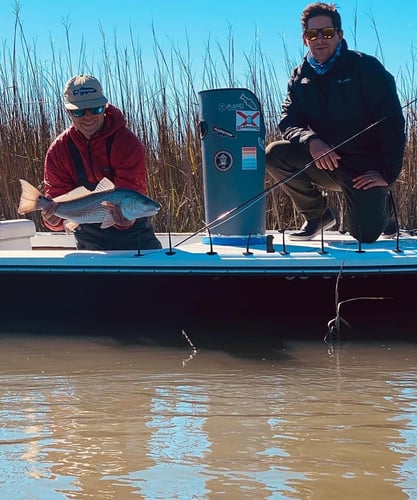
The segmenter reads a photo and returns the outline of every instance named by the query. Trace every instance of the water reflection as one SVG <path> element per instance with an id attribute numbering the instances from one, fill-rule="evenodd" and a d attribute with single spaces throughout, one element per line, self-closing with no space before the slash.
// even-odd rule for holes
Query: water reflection
<path id="1" fill-rule="evenodd" d="M 388 381 L 389 384 L 396 387 L 399 391 L 397 404 L 402 410 L 399 414 L 392 417 L 391 421 L 399 426 L 399 440 L 392 442 L 392 449 L 397 453 L 403 456 L 403 460 L 396 466 L 400 479 L 397 484 L 408 494 L 408 498 L 413 499 L 417 499 L 417 479 L 416 475 L 417 467 L 417 387 L 416 389 L 417 375 L 414 373 L 394 373 L 392 381 Z M 390 394 L 386 399 L 393 400 Z"/>
<path id="2" fill-rule="evenodd" d="M 147 445 L 147 456 L 153 460 L 154 465 L 144 470 L 135 472 L 127 478 L 147 498 L 204 498 L 207 492 L 204 459 L 210 451 L 211 443 L 204 428 L 207 419 L 205 415 L 209 410 L 207 405 L 208 399 L 204 387 L 195 384 L 191 379 L 189 384 L 170 385 L 163 385 L 155 388 L 155 394 L 151 402 L 151 417 L 146 426 L 153 430 Z"/>
<path id="3" fill-rule="evenodd" d="M 200 349 L 190 361 L 188 348 L 123 344 L 106 339 L 58 337 L 4 337 L 0 338 L 0 460 L 2 497 L 9 499 L 174 499 L 245 498 L 252 499 L 385 498 L 396 499 L 417 498 L 416 461 L 417 451 L 415 346 L 410 343 L 346 343 L 331 350 L 322 342 L 287 342 L 259 356 L 245 355 L 241 345 L 236 349 Z"/>

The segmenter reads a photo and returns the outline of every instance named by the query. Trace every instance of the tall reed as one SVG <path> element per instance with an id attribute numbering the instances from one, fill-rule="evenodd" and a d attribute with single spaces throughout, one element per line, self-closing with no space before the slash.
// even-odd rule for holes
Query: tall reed
<path id="1" fill-rule="evenodd" d="M 17 7 L 14 37 L 11 48 L 4 43 L 0 50 L 0 147 L 2 173 L 0 177 L 0 219 L 18 218 L 17 209 L 20 192 L 20 177 L 42 188 L 44 155 L 53 138 L 69 124 L 63 105 L 62 88 L 67 78 L 77 73 L 91 73 L 100 79 L 110 101 L 122 109 L 132 129 L 144 143 L 147 151 L 148 175 L 148 194 L 160 202 L 163 208 L 153 221 L 157 231 L 197 231 L 204 223 L 204 199 L 198 111 L 198 90 L 242 86 L 255 93 L 262 104 L 266 131 L 266 144 L 278 137 L 278 123 L 281 105 L 285 91 L 281 89 L 274 70 L 274 65 L 266 58 L 256 37 L 249 54 L 242 54 L 246 65 L 243 78 L 236 76 L 236 50 L 231 27 L 225 46 L 207 41 L 201 73 L 202 88 L 195 88 L 195 76 L 189 50 L 189 40 L 181 50 L 174 42 L 168 53 L 161 47 L 155 28 L 151 30 L 156 69 L 151 75 L 146 71 L 141 49 L 131 32 L 129 46 L 119 46 L 116 31 L 110 41 L 102 28 L 102 60 L 89 61 L 87 48 L 82 41 L 79 54 L 73 54 L 69 24 L 64 24 L 67 50 L 64 59 L 51 42 L 51 56 L 48 64 L 38 60 L 36 48 L 27 43 Z M 401 225 L 411 229 L 417 225 L 416 170 L 414 166 L 417 155 L 417 124 L 416 105 L 407 107 L 407 143 L 403 172 L 395 187 L 395 197 Z M 301 223 L 288 199 L 279 188 L 267 197 L 266 225 L 268 229 L 291 227 Z M 400 94 L 403 103 L 413 100 L 416 94 L 414 68 L 409 68 L 407 73 L 396 76 Z M 297 61 L 292 61 L 283 41 L 283 66 L 289 72 Z M 45 230 L 38 215 L 32 215 L 39 230 Z M 269 187 L 273 181 L 266 174 L 265 187 Z M 341 204 L 337 196 L 331 194 L 334 203 Z"/>

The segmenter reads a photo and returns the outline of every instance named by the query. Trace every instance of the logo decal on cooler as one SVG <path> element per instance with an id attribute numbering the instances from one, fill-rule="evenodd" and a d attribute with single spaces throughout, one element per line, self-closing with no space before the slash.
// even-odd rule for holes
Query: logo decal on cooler
<path id="1" fill-rule="evenodd" d="M 242 147 L 242 170 L 256 170 L 257 168 L 257 152 L 256 147 Z"/>
<path id="2" fill-rule="evenodd" d="M 236 135 L 226 129 L 221 127 L 213 126 L 212 129 L 213 133 L 220 135 L 218 136 L 223 136 L 231 139 L 235 139 L 236 137 Z"/>
<path id="3" fill-rule="evenodd" d="M 260 111 L 252 112 L 254 111 L 236 111 L 236 131 L 260 131 Z"/>
<path id="4" fill-rule="evenodd" d="M 233 163 L 233 157 L 231 153 L 227 151 L 223 150 L 216 152 L 214 159 L 215 166 L 217 170 L 222 171 L 226 171 L 230 169 L 232 167 Z"/>
<path id="5" fill-rule="evenodd" d="M 257 110 L 257 106 L 255 101 L 250 97 L 244 94 L 243 92 L 240 97 L 240 98 L 244 103 L 246 106 L 252 110 Z"/>
<path id="6" fill-rule="evenodd" d="M 235 111 L 239 109 L 242 109 L 242 111 L 245 107 L 246 106 L 242 103 L 223 103 L 223 102 L 218 104 L 218 110 L 221 112 L 231 111 Z"/>

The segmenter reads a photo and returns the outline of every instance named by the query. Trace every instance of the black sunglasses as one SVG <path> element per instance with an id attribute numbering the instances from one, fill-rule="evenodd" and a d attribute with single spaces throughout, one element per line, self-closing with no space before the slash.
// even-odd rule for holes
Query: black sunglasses
<path id="1" fill-rule="evenodd" d="M 318 35 L 321 33 L 323 38 L 326 39 L 332 39 L 335 35 L 338 30 L 338 28 L 332 27 L 326 27 L 322 28 L 313 29 L 307 29 L 304 31 L 304 35 L 308 41 L 314 41 L 318 39 Z"/>
<path id="2" fill-rule="evenodd" d="M 76 118 L 79 118 L 84 116 L 87 111 L 87 110 L 93 115 L 97 115 L 103 113 L 104 109 L 104 106 L 100 106 L 98 107 L 81 109 L 71 110 L 69 110 L 72 116 Z"/>

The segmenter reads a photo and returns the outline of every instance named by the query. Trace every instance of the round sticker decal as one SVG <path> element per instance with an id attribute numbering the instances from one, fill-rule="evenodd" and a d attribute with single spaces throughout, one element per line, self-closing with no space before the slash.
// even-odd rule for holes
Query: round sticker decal
<path id="1" fill-rule="evenodd" d="M 215 167 L 220 171 L 225 171 L 229 170 L 232 166 L 233 162 L 233 158 L 231 153 L 227 151 L 223 150 L 216 152 L 214 159 Z"/>

